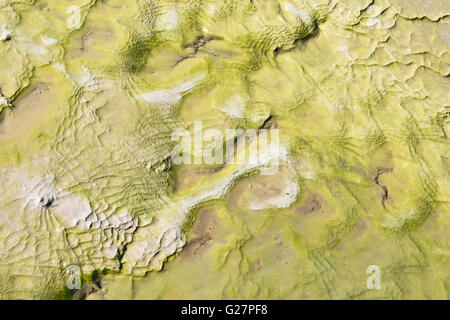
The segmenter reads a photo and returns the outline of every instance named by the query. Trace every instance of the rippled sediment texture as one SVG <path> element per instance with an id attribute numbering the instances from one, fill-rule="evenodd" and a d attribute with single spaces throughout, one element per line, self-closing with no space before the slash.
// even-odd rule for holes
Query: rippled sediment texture
<path id="1" fill-rule="evenodd" d="M 223 1 L 201 0 L 160 1 L 139 0 L 0 0 L 0 298 L 68 298 L 74 293 L 65 287 L 69 265 L 80 265 L 84 283 L 95 282 L 80 295 L 92 298 L 213 298 L 334 299 L 339 298 L 448 299 L 450 290 L 449 125 L 450 106 L 449 87 L 449 2 L 444 0 L 229 0 Z M 257 167 L 249 165 L 173 165 L 170 156 L 175 143 L 170 134 L 179 127 L 193 131 L 193 121 L 202 121 L 204 129 L 252 128 L 267 127 L 280 129 L 281 166 L 276 176 L 259 175 Z M 367 290 L 368 265 L 381 266 L 382 289 Z M 79 17 L 68 7 L 81 7 Z"/>

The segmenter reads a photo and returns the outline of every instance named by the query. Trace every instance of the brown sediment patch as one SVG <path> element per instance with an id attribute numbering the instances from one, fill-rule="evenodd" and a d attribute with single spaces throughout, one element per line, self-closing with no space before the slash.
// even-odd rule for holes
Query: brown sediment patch
<path id="1" fill-rule="evenodd" d="M 72 300 L 85 300 L 92 294 L 97 292 L 102 289 L 103 286 L 102 281 L 104 280 L 102 276 L 96 278 L 91 282 L 93 283 L 84 283 L 80 289 L 76 291 L 72 297 Z"/>
<path id="2" fill-rule="evenodd" d="M 33 101 L 40 95 L 50 90 L 50 86 L 48 83 L 44 82 L 38 82 L 23 93 L 18 99 L 18 103 L 22 103 L 24 101 L 28 99 L 32 99 Z"/>
<path id="3" fill-rule="evenodd" d="M 104 49 L 106 45 L 117 42 L 119 36 L 117 30 L 110 26 L 104 25 L 98 26 L 94 26 L 90 23 L 88 23 L 85 31 L 76 35 L 71 38 L 71 42 L 67 45 L 66 50 L 67 51 L 66 55 L 68 59 L 76 59 L 82 56 L 88 55 L 92 59 L 97 59 L 107 61 L 112 57 L 109 50 Z"/>
<path id="4" fill-rule="evenodd" d="M 257 259 L 256 260 L 257 271 L 260 271 L 262 268 L 261 260 L 259 258 Z"/>
<path id="5" fill-rule="evenodd" d="M 7 120 L 2 125 L 0 129 L 0 133 L 9 136 L 7 137 L 19 136 L 25 132 L 26 132 L 36 125 L 37 120 L 43 118 L 48 114 L 50 102 L 55 100 L 55 94 L 50 89 L 50 83 L 42 82 L 37 82 L 24 91 L 14 102 L 13 114 L 9 116 Z"/>
<path id="6" fill-rule="evenodd" d="M 230 193 L 227 199 L 228 204 L 232 210 L 237 209 L 248 209 L 256 211 L 274 208 L 285 208 L 290 206 L 295 200 L 298 194 L 298 187 L 297 182 L 292 180 L 285 172 L 280 171 L 275 178 L 271 176 L 258 175 L 247 178 L 238 182 Z"/>
<path id="7" fill-rule="evenodd" d="M 263 199 L 267 198 L 272 197 L 282 196 L 284 192 L 282 188 L 278 186 L 274 186 L 268 181 L 258 181 L 258 183 L 252 184 L 251 187 L 254 190 L 256 190 L 255 196 L 253 197 Z"/>
<path id="8" fill-rule="evenodd" d="M 307 215 L 316 212 L 320 212 L 322 208 L 322 205 L 324 202 L 323 198 L 319 195 L 310 193 L 312 194 L 308 194 L 304 200 L 300 202 L 298 206 L 294 208 L 295 212 L 300 215 Z"/>
<path id="9" fill-rule="evenodd" d="M 217 213 L 211 208 L 207 208 L 205 209 L 201 209 L 197 214 L 197 216 L 192 228 L 188 233 L 187 237 L 186 246 L 183 252 L 185 256 L 190 256 L 188 257 L 196 256 L 200 254 L 206 249 L 211 246 L 214 240 L 215 232 L 218 222 Z"/>

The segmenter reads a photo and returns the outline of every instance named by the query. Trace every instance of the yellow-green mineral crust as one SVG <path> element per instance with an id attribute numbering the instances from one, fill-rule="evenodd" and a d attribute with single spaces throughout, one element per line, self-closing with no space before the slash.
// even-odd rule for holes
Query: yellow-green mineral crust
<path id="1" fill-rule="evenodd" d="M 124 299 L 449 299 L 450 293 L 450 93 L 450 1 L 444 0 L 41 0 L 0 0 L 0 299 Z M 174 130 L 185 129 L 194 134 L 196 120 L 206 129 L 278 129 L 280 168 L 274 175 L 263 175 L 256 164 L 174 164 L 171 155 L 177 142 L 171 138 Z M 67 287 L 69 266 L 80 266 L 83 288 L 78 293 Z M 372 290 L 367 285 L 367 268 L 373 264 L 381 269 L 381 288 Z"/>

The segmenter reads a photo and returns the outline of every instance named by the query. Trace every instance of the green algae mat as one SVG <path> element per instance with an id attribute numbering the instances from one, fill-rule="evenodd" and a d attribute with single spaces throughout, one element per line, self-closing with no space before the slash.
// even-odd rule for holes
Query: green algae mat
<path id="1" fill-rule="evenodd" d="M 0 299 L 449 299 L 450 293 L 450 2 L 444 0 L 13 0 L 0 0 Z"/>

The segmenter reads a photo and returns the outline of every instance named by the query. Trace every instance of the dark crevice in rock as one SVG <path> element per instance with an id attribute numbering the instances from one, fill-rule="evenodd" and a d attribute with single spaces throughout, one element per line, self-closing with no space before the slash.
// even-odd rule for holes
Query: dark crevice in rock
<path id="1" fill-rule="evenodd" d="M 55 198 L 52 197 L 48 199 L 45 199 L 43 196 L 40 200 L 41 205 L 45 208 L 49 208 L 54 204 Z"/>
<path id="2" fill-rule="evenodd" d="M 276 119 L 271 115 L 263 122 L 263 124 L 257 129 L 260 130 L 264 129 L 268 130 L 270 129 L 274 129 L 278 128 L 278 124 Z"/>
<path id="3" fill-rule="evenodd" d="M 381 203 L 384 209 L 385 208 L 385 202 L 389 197 L 389 193 L 387 188 L 385 185 L 381 184 L 379 180 L 381 175 L 385 173 L 389 173 L 393 171 L 393 168 L 377 168 L 377 172 L 374 179 L 375 183 L 383 190 L 383 193 Z"/>
<path id="4" fill-rule="evenodd" d="M 223 38 L 216 36 L 209 36 L 199 35 L 201 36 L 197 36 L 194 41 L 184 46 L 185 49 L 191 48 L 194 49 L 194 53 L 197 53 L 200 48 L 206 46 L 210 41 L 217 40 L 222 40 Z"/>
<path id="5" fill-rule="evenodd" d="M 201 35 L 196 37 L 194 41 L 185 45 L 183 49 L 193 49 L 194 51 L 193 53 L 184 55 L 180 57 L 180 59 L 175 63 L 173 67 L 188 59 L 194 58 L 201 48 L 207 45 L 210 41 L 217 40 L 223 40 L 223 38 L 216 36 L 207 36 Z"/>

